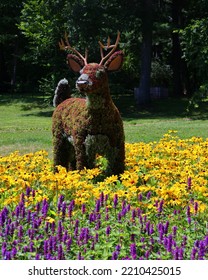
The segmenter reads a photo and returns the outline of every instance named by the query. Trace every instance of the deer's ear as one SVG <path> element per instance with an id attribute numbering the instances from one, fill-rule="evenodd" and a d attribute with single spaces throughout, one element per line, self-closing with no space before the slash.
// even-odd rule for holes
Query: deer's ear
<path id="1" fill-rule="evenodd" d="M 112 55 L 110 57 L 106 62 L 104 65 L 107 70 L 107 71 L 111 72 L 109 71 L 116 71 L 120 69 L 121 68 L 123 63 L 124 55 L 122 51 L 118 51 L 116 52 Z"/>
<path id="2" fill-rule="evenodd" d="M 68 54 L 67 59 L 67 63 L 70 69 L 71 69 L 75 72 L 81 72 L 79 71 L 83 68 L 84 64 L 83 60 L 78 57 L 78 56 L 70 54 Z"/>

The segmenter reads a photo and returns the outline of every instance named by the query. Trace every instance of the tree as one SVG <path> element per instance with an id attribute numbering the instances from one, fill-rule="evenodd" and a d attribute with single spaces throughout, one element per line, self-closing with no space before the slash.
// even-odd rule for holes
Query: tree
<path id="1" fill-rule="evenodd" d="M 190 79 L 190 84 L 192 93 L 200 91 L 200 93 L 207 94 L 208 88 L 208 38 L 207 34 L 208 26 L 208 8 L 206 0 L 202 0 L 198 1 L 189 1 L 189 10 L 190 12 L 186 20 L 186 25 L 180 30 L 179 34 L 181 41 L 181 45 L 183 53 L 184 60 L 186 61 L 188 67 Z"/>
<path id="2" fill-rule="evenodd" d="M 151 70 L 152 48 L 152 42 L 153 20 L 153 0 L 143 0 L 142 3 L 143 10 L 142 11 L 142 40 L 141 61 L 141 73 L 139 89 L 141 97 L 142 97 L 142 101 L 144 104 L 150 102 L 150 84 Z"/>
<path id="3" fill-rule="evenodd" d="M 14 86 L 16 81 L 16 73 L 17 61 L 18 51 L 19 31 L 16 25 L 18 21 L 22 5 L 21 1 L 10 0 L 12 1 L 1 0 L 0 5 L 0 92 L 6 91 L 12 86 Z"/>
<path id="4" fill-rule="evenodd" d="M 179 29 L 183 28 L 184 22 L 184 16 L 182 11 L 186 7 L 187 1 L 185 0 L 173 0 L 172 3 L 172 24 L 173 28 L 172 37 L 172 56 L 173 78 L 173 92 L 174 96 L 182 96 L 190 92 L 189 87 L 187 68 L 185 60 L 182 57 L 182 51 L 179 33 Z"/>

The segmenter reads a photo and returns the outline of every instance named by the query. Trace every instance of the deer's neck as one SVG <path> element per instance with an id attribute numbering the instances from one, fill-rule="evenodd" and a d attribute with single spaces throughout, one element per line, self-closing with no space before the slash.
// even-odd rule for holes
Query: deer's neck
<path id="1" fill-rule="evenodd" d="M 86 100 L 88 110 L 103 110 L 105 111 L 108 107 L 113 105 L 113 102 L 111 97 L 110 94 L 108 86 L 107 86 L 104 88 L 100 89 L 100 91 L 96 91 L 98 92 L 88 94 Z"/>

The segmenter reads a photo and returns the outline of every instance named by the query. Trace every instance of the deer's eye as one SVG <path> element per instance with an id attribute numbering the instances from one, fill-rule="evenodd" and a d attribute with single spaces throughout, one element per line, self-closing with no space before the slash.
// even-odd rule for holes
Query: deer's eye
<path id="1" fill-rule="evenodd" d="M 102 74 L 103 76 L 104 70 L 102 69 L 98 69 L 96 72 L 96 78 L 99 78 L 97 79 L 101 78 Z"/>

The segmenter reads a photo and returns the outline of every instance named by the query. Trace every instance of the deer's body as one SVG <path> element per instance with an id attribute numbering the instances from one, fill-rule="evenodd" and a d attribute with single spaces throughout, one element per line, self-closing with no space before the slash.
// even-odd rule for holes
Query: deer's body
<path id="1" fill-rule="evenodd" d="M 105 66 L 95 63 L 87 64 L 82 68 L 74 57 L 69 55 L 68 60 L 71 67 L 82 73 L 78 79 L 76 85 L 80 92 L 85 94 L 87 98 L 70 98 L 58 105 L 53 114 L 52 122 L 52 126 L 54 150 L 54 165 L 62 165 L 68 170 L 88 168 L 93 168 L 95 162 L 96 154 L 104 156 L 108 161 L 108 171 L 112 174 L 121 174 L 124 170 L 124 162 L 125 156 L 123 123 L 119 112 L 112 100 L 110 95 L 106 70 Z"/>

